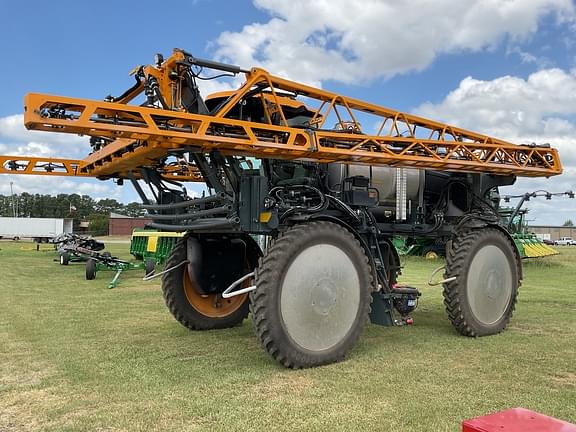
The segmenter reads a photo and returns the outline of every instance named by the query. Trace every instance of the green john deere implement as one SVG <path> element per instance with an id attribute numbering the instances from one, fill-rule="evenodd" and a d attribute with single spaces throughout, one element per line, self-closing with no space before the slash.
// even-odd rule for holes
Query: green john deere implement
<path id="1" fill-rule="evenodd" d="M 515 244 L 522 259 L 550 256 L 558 254 L 558 251 L 547 245 L 533 233 L 529 232 L 529 228 L 525 219 L 528 209 L 517 209 L 510 207 L 502 207 L 498 211 L 501 220 L 501 224 L 506 227 Z M 446 243 L 444 239 L 440 238 L 433 239 L 421 237 L 416 238 L 395 236 L 393 239 L 393 243 L 400 256 L 421 256 L 427 259 L 435 259 L 445 255 L 445 249 Z"/>
<path id="2" fill-rule="evenodd" d="M 137 261 L 126 261 L 113 256 L 108 253 L 92 253 L 86 264 L 86 280 L 94 280 L 98 271 L 114 271 L 115 275 L 109 283 L 108 288 L 112 289 L 118 285 L 120 276 L 124 271 L 145 269 L 145 276 L 149 276 L 153 274 L 156 266 L 164 264 L 176 243 L 184 234 L 176 232 L 161 232 L 153 230 L 147 230 L 137 229 L 133 231 L 130 248 L 130 253 L 135 257 Z"/>

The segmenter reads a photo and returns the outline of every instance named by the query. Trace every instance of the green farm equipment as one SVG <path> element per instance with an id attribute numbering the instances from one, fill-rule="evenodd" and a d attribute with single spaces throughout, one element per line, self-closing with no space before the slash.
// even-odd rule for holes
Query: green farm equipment
<path id="1" fill-rule="evenodd" d="M 399 236 L 395 236 L 392 241 L 400 256 L 421 256 L 430 260 L 437 259 L 445 254 L 445 242 L 440 239 L 418 238 Z"/>
<path id="2" fill-rule="evenodd" d="M 176 232 L 160 232 L 152 230 L 143 230 L 137 229 L 133 231 L 130 248 L 130 253 L 135 257 L 137 261 L 126 261 L 113 256 L 109 252 L 101 253 L 92 253 L 86 264 L 86 280 L 94 280 L 98 271 L 115 271 L 115 275 L 109 283 L 108 288 L 115 288 L 118 284 L 120 276 L 124 271 L 145 269 L 145 276 L 153 275 L 156 265 L 163 265 L 170 254 L 175 244 L 185 234 Z"/>
<path id="3" fill-rule="evenodd" d="M 522 258 L 531 258 L 549 256 L 560 254 L 558 251 L 542 242 L 534 233 L 517 233 L 512 235 L 513 240 L 514 239 L 516 246 Z"/>
<path id="4" fill-rule="evenodd" d="M 94 280 L 98 271 L 115 271 L 115 275 L 109 283 L 107 287 L 111 289 L 116 287 L 120 276 L 124 271 L 133 270 L 145 269 L 145 263 L 141 261 L 134 262 L 130 261 L 126 261 L 113 256 L 106 252 L 102 254 L 98 253 L 93 254 L 86 262 L 86 271 L 85 275 L 87 280 Z"/>
<path id="5" fill-rule="evenodd" d="M 185 235 L 181 232 L 161 232 L 154 230 L 135 229 L 132 235 L 130 249 L 130 253 L 137 259 L 149 263 L 149 267 L 157 265 L 164 264 L 178 240 Z"/>
<path id="6" fill-rule="evenodd" d="M 500 216 L 507 226 L 515 243 L 521 258 L 529 258 L 549 256 L 558 254 L 558 251 L 542 242 L 535 234 L 529 232 L 526 220 L 526 215 L 529 209 L 516 209 L 512 207 L 503 207 L 499 209 Z"/>
<path id="7" fill-rule="evenodd" d="M 517 248 L 519 254 L 522 259 L 550 256 L 558 254 L 558 251 L 547 245 L 533 233 L 529 232 L 529 228 L 526 221 L 526 215 L 529 209 L 524 209 L 509 207 L 502 207 L 497 210 L 501 220 L 500 224 L 505 227 L 508 231 Z M 447 239 L 439 238 L 412 237 L 394 236 L 393 243 L 400 256 L 421 256 L 427 259 L 435 259 L 445 255 L 446 243 Z"/>
<path id="8" fill-rule="evenodd" d="M 92 254 L 96 252 L 102 251 L 105 247 L 104 243 L 93 238 L 72 233 L 63 233 L 53 238 L 51 241 L 58 253 L 58 260 L 61 265 L 67 265 L 74 262 L 86 262 Z"/>

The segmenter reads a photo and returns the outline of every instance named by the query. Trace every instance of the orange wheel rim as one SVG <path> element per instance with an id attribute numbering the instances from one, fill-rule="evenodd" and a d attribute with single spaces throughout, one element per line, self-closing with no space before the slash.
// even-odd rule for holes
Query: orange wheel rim
<path id="1" fill-rule="evenodd" d="M 220 318 L 228 316 L 238 310 L 244 303 L 248 295 L 249 294 L 244 294 L 225 299 L 219 294 L 210 294 L 206 295 L 200 294 L 193 283 L 188 276 L 188 272 L 184 271 L 183 278 L 185 295 L 188 301 L 193 308 L 200 313 L 208 317 L 215 318 Z M 246 281 L 248 284 L 250 281 Z"/>

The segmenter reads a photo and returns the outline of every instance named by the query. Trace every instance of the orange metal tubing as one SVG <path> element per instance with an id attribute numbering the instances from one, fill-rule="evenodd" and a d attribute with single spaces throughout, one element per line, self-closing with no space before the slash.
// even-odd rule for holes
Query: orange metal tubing
<path id="1" fill-rule="evenodd" d="M 107 138 L 113 140 L 75 164 L 60 162 L 66 175 L 106 177 L 122 177 L 143 167 L 156 167 L 162 173 L 162 161 L 171 151 L 191 149 L 203 152 L 218 150 L 226 155 L 242 155 L 263 158 L 305 160 L 323 163 L 340 162 L 467 172 L 482 172 L 500 175 L 533 176 L 552 176 L 563 172 L 557 149 L 539 146 L 519 145 L 481 134 L 344 96 L 274 76 L 262 69 L 254 68 L 246 73 L 246 82 L 230 95 L 226 103 L 212 115 L 190 114 L 179 104 L 182 89 L 180 72 L 190 55 L 181 50 L 176 51 L 160 65 L 139 67 L 138 74 L 157 81 L 166 108 L 126 105 L 145 89 L 143 84 L 137 85 L 115 103 L 30 93 L 25 98 L 25 126 L 30 129 L 78 134 Z M 253 92 L 254 88 L 267 91 L 260 94 L 264 117 L 263 123 L 238 120 L 230 117 L 231 111 L 246 97 L 258 94 Z M 317 108 L 308 106 L 314 114 L 307 127 L 290 127 L 284 108 L 299 103 L 295 98 L 300 96 L 318 104 Z M 172 167 L 166 176 L 181 176 L 199 181 L 201 176 L 193 165 L 185 169 Z M 377 118 L 376 132 L 363 131 L 360 121 L 367 115 Z M 38 163 L 29 157 L 33 166 L 11 172 L 41 173 Z M 326 129 L 325 125 L 331 117 L 337 121 L 337 129 Z"/>

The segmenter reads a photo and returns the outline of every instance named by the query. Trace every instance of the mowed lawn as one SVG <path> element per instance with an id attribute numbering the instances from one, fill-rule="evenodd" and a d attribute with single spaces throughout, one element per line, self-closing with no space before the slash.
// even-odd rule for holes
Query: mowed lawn
<path id="1" fill-rule="evenodd" d="M 117 289 L 106 289 L 112 273 L 99 273 L 95 281 L 85 281 L 83 264 L 58 265 L 54 253 L 26 250 L 31 244 L 0 241 L 0 431 L 125 431 L 266 430 L 459 431 L 462 420 L 519 405 L 576 423 L 576 247 L 560 247 L 561 255 L 525 264 L 525 276 L 515 314 L 508 330 L 497 336 L 474 339 L 457 336 L 445 316 L 440 288 L 425 287 L 429 275 L 440 263 L 414 259 L 406 260 L 402 281 L 424 288 L 413 327 L 386 328 L 368 324 L 358 345 L 344 362 L 314 369 L 294 371 L 283 369 L 258 347 L 249 319 L 236 329 L 192 333 L 176 322 L 164 306 L 158 281 L 142 282 L 139 270 L 124 274 Z M 128 259 L 128 244 L 110 244 L 111 251 Z"/>

